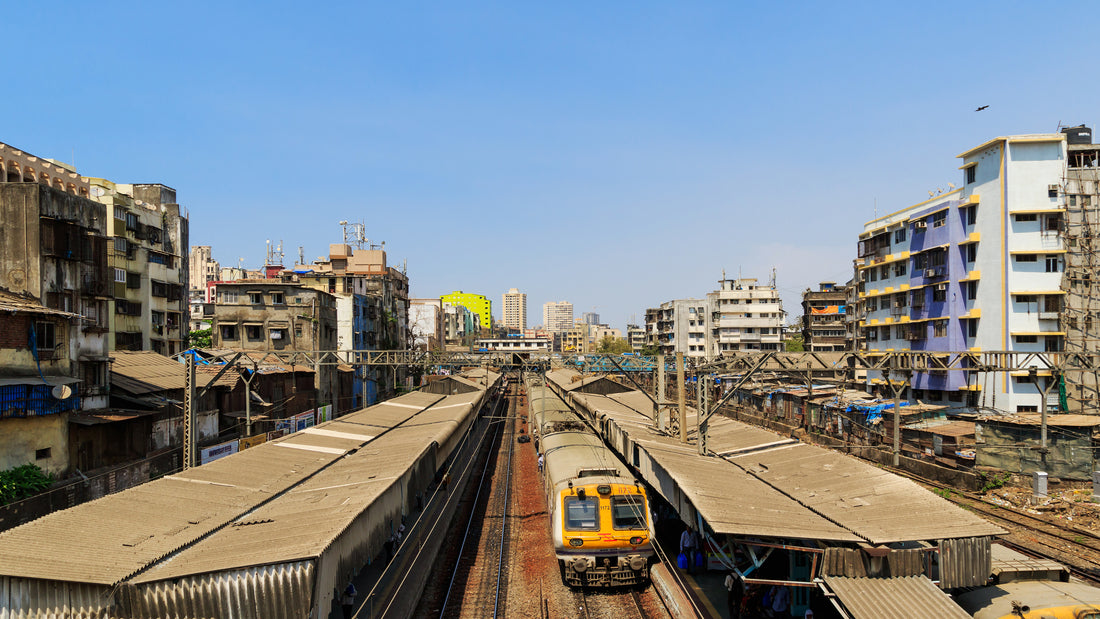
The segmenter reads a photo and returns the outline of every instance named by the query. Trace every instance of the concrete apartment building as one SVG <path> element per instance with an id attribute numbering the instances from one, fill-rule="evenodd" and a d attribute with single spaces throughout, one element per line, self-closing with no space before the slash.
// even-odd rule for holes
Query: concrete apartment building
<path id="1" fill-rule="evenodd" d="M 462 306 L 477 315 L 479 327 L 482 334 L 489 334 L 492 330 L 493 325 L 492 316 L 491 301 L 486 297 L 482 295 L 471 293 L 465 293 L 461 291 L 454 291 L 451 293 L 441 296 L 441 302 L 455 306 Z"/>
<path id="2" fill-rule="evenodd" d="M 710 305 L 711 335 L 713 345 L 709 349 L 712 355 L 718 356 L 728 352 L 769 351 L 783 350 L 784 313 L 778 289 L 773 282 L 767 285 L 761 285 L 754 278 L 724 279 L 719 281 L 719 289 L 706 295 Z"/>
<path id="3" fill-rule="evenodd" d="M 107 208 L 108 254 L 113 282 L 109 313 L 112 338 L 108 341 L 111 350 L 150 350 L 169 356 L 187 349 L 191 310 L 188 293 L 190 256 L 184 261 L 183 251 L 189 244 L 189 221 L 181 215 L 175 190 L 160 184 L 117 184 L 105 179 L 90 178 L 91 196 Z"/>
<path id="4" fill-rule="evenodd" d="M 107 254 L 106 207 L 90 199 L 90 185 L 69 166 L 32 155 L 0 142 L 0 271 L 0 417 L 0 469 L 34 462 L 49 472 L 64 475 L 71 467 L 70 422 L 75 414 L 91 414 L 108 406 L 109 303 L 111 296 Z"/>
<path id="5" fill-rule="evenodd" d="M 336 295 L 313 289 L 296 282 L 277 279 L 257 279 L 217 283 L 212 321 L 212 347 L 248 351 L 265 351 L 300 352 L 329 351 L 337 349 Z M 315 368 L 318 405 L 335 403 L 338 396 L 336 369 L 333 365 L 322 365 Z"/>
<path id="6" fill-rule="evenodd" d="M 600 324 L 600 317 L 598 313 L 592 312 L 583 312 L 581 318 L 581 319 L 585 324 L 592 325 L 596 325 Z"/>
<path id="7" fill-rule="evenodd" d="M 646 331 L 644 326 L 631 323 L 627 325 L 627 332 L 626 337 L 634 353 L 640 353 L 646 345 Z"/>
<path id="8" fill-rule="evenodd" d="M 511 331 L 516 331 L 520 333 L 527 329 L 527 297 L 526 293 L 521 293 L 515 288 L 511 288 L 508 292 L 502 295 L 502 313 L 503 324 L 505 328 Z"/>
<path id="9" fill-rule="evenodd" d="M 574 326 L 573 309 L 572 303 L 565 301 L 558 302 L 548 302 L 543 305 L 543 328 L 552 333 L 562 333 L 572 330 Z"/>
<path id="10" fill-rule="evenodd" d="M 226 281 L 221 276 L 221 268 L 219 262 L 212 259 L 212 246 L 191 246 L 189 254 L 189 290 L 204 293 L 208 283 L 218 281 Z"/>
<path id="11" fill-rule="evenodd" d="M 992 350 L 1055 352 L 1069 349 L 1094 351 L 1100 341 L 1093 317 L 1097 308 L 1096 260 L 1092 255 L 1096 223 L 1098 146 L 1091 144 L 1091 132 L 1080 126 L 1059 133 L 998 137 L 960 154 L 961 187 L 867 223 L 859 239 L 858 281 L 862 336 L 869 350 L 981 351 Z M 1045 404 L 1040 389 L 1059 380 L 1045 372 L 1005 376 L 995 373 L 915 371 L 908 378 L 913 398 L 954 407 L 976 406 L 1008 412 L 1029 412 L 1059 409 L 1056 386 Z M 1065 376 L 1068 408 L 1072 412 L 1096 408 L 1096 377 L 1073 373 Z M 868 388 L 882 390 L 883 376 L 868 372 Z"/>
<path id="12" fill-rule="evenodd" d="M 677 352 L 683 352 L 686 357 L 707 358 L 710 348 L 710 311 L 708 299 L 683 299 L 664 302 L 657 308 L 647 311 L 647 331 L 654 334 L 653 344 L 657 347 L 659 354 L 673 355 Z M 652 330 L 649 321 L 652 317 Z"/>
<path id="13" fill-rule="evenodd" d="M 410 347 L 408 279 L 404 272 L 388 265 L 386 251 L 379 246 L 357 248 L 342 243 L 330 245 L 329 258 L 295 267 L 293 276 L 301 285 L 331 294 L 336 298 L 337 340 L 334 348 L 343 352 L 345 362 L 354 362 L 351 351 L 378 350 L 404 350 Z M 376 403 L 380 397 L 392 395 L 395 383 L 403 380 L 403 372 L 395 376 L 392 368 L 370 368 L 355 364 L 353 384 L 354 406 L 361 407 Z"/>
<path id="14" fill-rule="evenodd" d="M 711 292 L 701 299 L 684 299 L 665 302 L 656 308 L 646 309 L 646 342 L 657 347 L 660 354 L 670 355 L 682 351 L 686 357 L 711 358 L 727 353 L 753 351 L 777 351 L 782 349 L 783 325 L 784 313 L 778 291 L 773 283 L 762 287 L 755 278 L 719 279 L 719 289 Z"/>
<path id="15" fill-rule="evenodd" d="M 801 328 L 804 350 L 816 352 L 830 352 L 850 350 L 850 340 L 847 335 L 847 312 L 848 292 L 845 286 L 838 286 L 833 282 L 821 282 L 817 291 L 807 289 L 802 296 L 802 321 Z"/>
<path id="16" fill-rule="evenodd" d="M 467 306 L 442 302 L 444 330 L 444 345 L 447 350 L 467 350 L 481 334 L 480 315 L 471 310 Z"/>
<path id="17" fill-rule="evenodd" d="M 436 298 L 428 299 L 410 299 L 409 318 L 412 341 L 411 347 L 420 350 L 429 350 L 434 351 L 443 349 L 443 341 L 445 330 L 443 304 L 441 300 Z"/>

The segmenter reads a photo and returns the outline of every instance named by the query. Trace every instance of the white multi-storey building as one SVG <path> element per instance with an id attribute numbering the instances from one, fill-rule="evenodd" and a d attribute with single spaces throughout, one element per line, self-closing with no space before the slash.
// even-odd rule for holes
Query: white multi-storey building
<path id="1" fill-rule="evenodd" d="M 508 292 L 502 295 L 503 321 L 504 326 L 511 330 L 524 331 L 527 327 L 527 297 L 526 293 L 521 293 L 515 288 L 511 288 Z"/>
<path id="2" fill-rule="evenodd" d="M 711 307 L 711 345 L 709 349 L 712 355 L 748 351 L 777 351 L 782 349 L 782 337 L 784 313 L 779 293 L 774 284 L 760 285 L 755 278 L 720 279 L 720 289 L 706 295 Z"/>
<path id="3" fill-rule="evenodd" d="M 570 330 L 574 327 L 573 310 L 573 304 L 564 300 L 559 302 L 549 302 L 544 304 L 543 309 L 543 324 L 546 331 L 553 333 L 562 333 Z"/>
<path id="4" fill-rule="evenodd" d="M 1077 128 L 1062 133 L 998 137 L 961 154 L 962 187 L 867 223 L 860 237 L 858 268 L 860 334 L 869 350 L 980 351 L 1019 351 L 1058 352 L 1072 345 L 1077 350 L 1095 350 L 1097 337 L 1092 321 L 1093 279 L 1096 265 L 1090 251 L 1097 197 L 1096 178 L 1097 147 L 1083 142 Z M 1052 386 L 1047 407 L 1057 411 L 1058 378 L 1040 370 L 1031 375 L 948 371 L 919 371 L 894 378 L 909 378 L 909 397 L 955 407 L 974 406 L 1010 412 L 1035 412 L 1042 407 L 1040 387 Z M 1071 411 L 1096 400 L 1096 380 L 1077 374 L 1065 376 Z M 868 372 L 869 387 L 885 393 L 883 375 Z M 1074 268 L 1066 272 L 1067 255 Z"/>

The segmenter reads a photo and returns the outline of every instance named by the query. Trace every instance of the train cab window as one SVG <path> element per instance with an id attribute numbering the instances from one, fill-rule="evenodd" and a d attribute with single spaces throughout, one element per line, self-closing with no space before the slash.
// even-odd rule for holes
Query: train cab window
<path id="1" fill-rule="evenodd" d="M 617 530 L 642 530 L 646 529 L 644 500 L 639 496 L 618 496 L 611 499 L 613 527 Z"/>
<path id="2" fill-rule="evenodd" d="M 564 529 L 572 531 L 599 530 L 598 513 L 598 498 L 590 496 L 583 499 L 576 497 L 566 497 L 565 502 L 565 518 Z"/>

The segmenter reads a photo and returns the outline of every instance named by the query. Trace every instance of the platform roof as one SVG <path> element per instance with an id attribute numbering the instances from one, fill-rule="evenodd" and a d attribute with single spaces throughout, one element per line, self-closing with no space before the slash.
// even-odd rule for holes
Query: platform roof
<path id="1" fill-rule="evenodd" d="M 925 576 L 882 578 L 862 578 L 825 576 L 824 585 L 835 594 L 853 619 L 967 619 L 971 617 L 952 598 Z"/>
<path id="2" fill-rule="evenodd" d="M 716 532 L 723 533 L 840 541 L 847 540 L 877 544 L 1000 535 L 1006 531 L 956 506 L 908 480 L 849 455 L 803 443 L 786 436 L 722 416 L 712 417 L 709 423 L 708 456 L 700 456 L 697 449 L 695 409 L 687 410 L 688 443 L 656 432 L 651 421 L 635 407 L 652 410 L 652 403 L 640 392 L 601 396 L 574 392 L 570 395 L 598 414 L 607 416 L 658 462 L 667 471 Z M 753 515 L 774 507 L 780 510 L 769 517 L 781 523 L 758 524 Z M 573 381 L 569 373 L 558 373 L 555 379 Z"/>

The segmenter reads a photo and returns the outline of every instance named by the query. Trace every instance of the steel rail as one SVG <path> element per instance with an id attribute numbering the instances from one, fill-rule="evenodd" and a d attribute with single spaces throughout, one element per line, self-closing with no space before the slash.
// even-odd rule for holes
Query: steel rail
<path id="1" fill-rule="evenodd" d="M 474 507 L 471 511 L 458 552 L 455 569 L 452 574 L 448 584 L 447 592 L 440 610 L 439 617 L 443 618 L 454 588 L 456 578 L 458 574 L 458 563 L 460 563 L 470 536 L 471 528 L 475 519 L 476 507 L 482 492 L 486 487 L 486 477 L 489 468 L 488 463 L 490 450 L 485 456 L 486 460 L 479 482 L 478 488 L 474 500 Z M 499 414 L 500 403 L 503 402 L 499 398 L 494 407 L 493 416 Z M 503 431 L 502 427 L 497 429 L 498 437 Z"/>
<path id="2" fill-rule="evenodd" d="M 504 552 L 508 527 L 508 512 L 510 496 L 514 448 L 514 421 L 508 435 L 509 447 L 506 469 L 505 493 L 501 518 L 501 534 L 497 568 L 493 617 L 497 617 L 499 612 L 501 576 L 504 563 Z M 515 416 L 515 400 L 512 400 L 508 407 L 509 413 L 507 417 L 514 420 Z M 506 392 L 505 398 L 509 397 Z M 504 429 L 501 436 L 505 434 Z"/>

